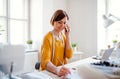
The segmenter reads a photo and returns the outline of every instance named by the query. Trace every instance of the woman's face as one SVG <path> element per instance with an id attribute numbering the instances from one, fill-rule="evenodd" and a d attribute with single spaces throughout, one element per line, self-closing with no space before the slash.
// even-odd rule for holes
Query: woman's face
<path id="1" fill-rule="evenodd" d="M 59 21 L 55 21 L 54 24 L 54 30 L 58 32 L 60 32 L 65 28 L 67 23 L 66 24 L 67 20 L 67 17 L 64 17 L 63 19 Z"/>

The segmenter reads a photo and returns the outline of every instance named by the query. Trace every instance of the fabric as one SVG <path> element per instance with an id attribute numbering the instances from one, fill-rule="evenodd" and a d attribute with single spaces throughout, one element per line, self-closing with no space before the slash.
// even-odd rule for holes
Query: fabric
<path id="1" fill-rule="evenodd" d="M 40 56 L 40 60 L 41 64 L 40 65 L 40 69 L 38 70 L 44 70 L 46 68 L 46 64 L 51 61 L 55 66 L 59 66 L 62 64 L 58 61 L 57 57 L 58 58 L 62 61 L 62 63 L 66 64 L 67 63 L 66 58 L 71 58 L 72 56 L 72 48 L 68 49 L 65 48 L 65 44 L 66 40 L 65 35 L 61 34 L 61 35 L 63 39 L 64 40 L 58 40 L 55 38 L 54 38 L 52 33 L 50 32 L 48 32 L 46 36 L 45 36 L 43 40 L 43 44 L 41 48 Z M 54 51 L 54 56 L 53 54 Z"/>

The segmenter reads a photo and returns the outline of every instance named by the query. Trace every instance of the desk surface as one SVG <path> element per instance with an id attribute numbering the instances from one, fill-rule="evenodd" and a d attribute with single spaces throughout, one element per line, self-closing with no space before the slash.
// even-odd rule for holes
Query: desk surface
<path id="1" fill-rule="evenodd" d="M 90 58 L 85 59 L 81 60 L 71 63 L 64 65 L 72 70 L 74 69 L 75 73 L 76 71 L 77 73 L 81 78 L 79 79 L 120 79 L 120 75 L 117 75 L 107 74 L 91 66 L 90 63 L 97 62 L 99 62 L 99 60 L 97 60 Z M 62 77 L 58 77 L 58 76 L 45 70 L 46 71 L 42 71 L 38 73 L 43 73 L 48 75 L 53 79 L 64 79 Z M 48 79 L 47 77 L 46 79 Z"/>

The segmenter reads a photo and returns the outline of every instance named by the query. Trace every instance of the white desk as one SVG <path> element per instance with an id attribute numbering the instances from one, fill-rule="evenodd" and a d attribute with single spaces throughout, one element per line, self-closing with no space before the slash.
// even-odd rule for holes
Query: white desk
<path id="1" fill-rule="evenodd" d="M 74 62 L 82 59 L 82 55 L 85 53 L 81 51 L 76 51 L 72 53 L 74 54 L 73 55 L 71 59 L 68 59 L 68 63 Z"/>
<path id="2" fill-rule="evenodd" d="M 117 75 L 112 75 L 106 74 L 101 71 L 90 66 L 90 63 L 94 62 L 98 62 L 100 60 L 96 60 L 91 58 L 87 58 L 87 59 L 80 60 L 72 63 L 66 64 L 65 66 L 71 69 L 73 68 L 77 69 L 74 71 L 77 72 L 79 75 L 80 77 L 81 75 L 82 79 L 120 79 L 120 75 L 116 76 Z M 36 74 L 37 75 L 38 73 L 40 77 L 40 73 L 43 73 L 50 76 L 51 78 L 48 78 L 47 77 L 46 75 L 46 78 L 43 78 L 44 79 L 50 79 L 53 78 L 51 79 L 64 79 L 60 77 L 59 77 L 56 75 L 52 73 L 45 70 L 46 71 L 36 72 L 35 73 L 33 72 L 31 73 L 35 75 Z M 42 78 L 39 78 L 41 79 L 42 79 Z"/>

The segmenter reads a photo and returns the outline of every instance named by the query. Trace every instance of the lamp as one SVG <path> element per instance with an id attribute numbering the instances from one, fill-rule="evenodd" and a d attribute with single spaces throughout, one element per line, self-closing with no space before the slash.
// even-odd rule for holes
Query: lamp
<path id="1" fill-rule="evenodd" d="M 120 18 L 117 17 L 111 14 L 109 14 L 109 17 L 112 17 L 119 21 L 120 21 Z"/>
<path id="2" fill-rule="evenodd" d="M 107 28 L 115 22 L 114 18 L 115 19 L 119 21 L 120 21 L 120 19 L 117 17 L 111 14 L 107 15 L 109 16 L 103 15 L 104 23 L 103 24 L 105 28 Z M 110 18 L 111 17 L 113 18 Z"/>
<path id="3" fill-rule="evenodd" d="M 109 18 L 109 15 L 108 17 L 105 15 L 103 15 L 104 23 L 103 24 L 105 28 L 109 27 L 110 25 L 114 23 L 114 21 L 113 20 Z"/>

